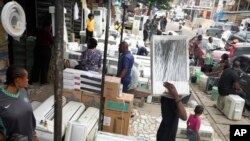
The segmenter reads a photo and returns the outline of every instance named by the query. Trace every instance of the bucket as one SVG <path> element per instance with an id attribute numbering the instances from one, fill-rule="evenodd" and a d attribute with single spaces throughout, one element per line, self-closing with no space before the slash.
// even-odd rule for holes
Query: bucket
<path id="1" fill-rule="evenodd" d="M 191 83 L 196 83 L 197 77 L 196 76 L 192 76 L 191 79 Z"/>
<path id="2" fill-rule="evenodd" d="M 200 71 L 198 70 L 195 72 L 196 80 L 197 85 L 200 81 L 200 76 L 204 74 Z"/>
<path id="3" fill-rule="evenodd" d="M 219 95 L 218 91 L 218 87 L 214 87 L 216 86 L 212 87 L 212 91 L 211 98 L 212 101 L 217 101 Z"/>

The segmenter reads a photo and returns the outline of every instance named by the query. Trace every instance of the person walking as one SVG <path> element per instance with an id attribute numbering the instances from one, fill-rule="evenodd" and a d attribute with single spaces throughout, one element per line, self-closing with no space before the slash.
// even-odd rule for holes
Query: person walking
<path id="1" fill-rule="evenodd" d="M 160 27 L 162 32 L 165 32 L 166 27 L 167 23 L 167 21 L 166 17 L 163 16 L 160 21 Z"/>
<path id="2" fill-rule="evenodd" d="M 31 75 L 31 79 L 28 83 L 32 85 L 34 82 L 38 82 L 40 79 L 40 83 L 41 85 L 48 84 L 48 75 L 49 67 L 51 56 L 51 49 L 54 43 L 54 39 L 51 32 L 51 21 L 49 20 L 45 20 L 43 23 L 42 28 L 38 30 L 37 34 L 36 45 L 34 51 L 34 64 L 32 68 Z"/>
<path id="3" fill-rule="evenodd" d="M 128 49 L 128 43 L 126 42 L 121 42 L 119 46 L 119 54 L 121 54 L 118 64 L 118 72 L 117 77 L 119 77 L 121 78 L 121 82 L 123 85 L 123 92 L 127 92 L 128 91 L 128 87 L 131 81 L 131 70 L 133 66 L 134 62 L 134 58 L 133 56 Z"/>
<path id="4" fill-rule="evenodd" d="M 204 33 L 202 26 L 203 25 L 199 25 L 199 29 L 198 27 L 196 34 L 197 36 L 205 34 Z"/>
<path id="5" fill-rule="evenodd" d="M 139 16 L 141 15 L 141 11 L 140 6 L 141 5 L 137 4 L 135 9 L 134 10 L 134 15 Z"/>
<path id="6" fill-rule="evenodd" d="M 201 120 L 200 116 L 201 116 L 204 110 L 204 107 L 201 105 L 197 105 L 194 110 L 194 113 L 196 114 L 190 114 L 187 122 L 187 134 L 189 141 L 200 141 L 199 131 L 201 126 Z"/>
<path id="7" fill-rule="evenodd" d="M 1 88 L 0 89 L 0 141 L 6 141 L 18 138 L 20 138 L 24 141 L 39 141 L 35 131 L 36 127 L 36 122 L 30 102 L 28 96 L 28 92 L 26 87 L 28 86 L 28 73 L 24 68 L 14 67 L 16 66 L 11 66 L 7 68 L 6 77 L 6 85 Z"/>
<path id="8" fill-rule="evenodd" d="M 146 43 L 149 38 L 150 26 L 150 21 L 148 18 L 145 24 L 144 22 L 143 36 L 144 45 L 147 46 L 147 43 Z"/>
<path id="9" fill-rule="evenodd" d="M 202 50 L 203 46 L 202 48 L 202 39 L 203 39 L 202 35 L 198 35 L 197 40 L 192 44 L 194 44 L 193 46 L 194 58 L 195 62 L 195 66 L 202 66 L 203 62 L 202 57 L 204 54 Z"/>
<path id="10" fill-rule="evenodd" d="M 88 18 L 86 24 L 87 25 L 86 30 L 86 38 L 85 43 L 89 42 L 88 41 L 88 39 L 93 38 L 94 26 L 95 22 L 94 21 L 94 16 L 91 12 L 88 16 Z"/>
<path id="11" fill-rule="evenodd" d="M 185 108 L 183 104 L 174 85 L 168 82 L 164 82 L 163 86 L 167 89 L 168 89 L 168 95 L 165 95 L 161 96 L 161 107 L 162 119 L 161 123 L 157 132 L 157 138 L 156 136 L 157 141 L 175 141 L 176 139 L 176 134 L 178 127 L 179 118 L 185 121 L 187 120 L 187 114 Z"/>

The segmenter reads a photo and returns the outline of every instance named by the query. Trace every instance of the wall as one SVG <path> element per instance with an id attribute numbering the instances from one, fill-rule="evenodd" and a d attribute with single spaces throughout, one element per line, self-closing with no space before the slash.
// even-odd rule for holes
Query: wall
<path id="1" fill-rule="evenodd" d="M 209 28 L 214 22 L 214 21 L 210 19 L 199 18 L 195 18 L 193 19 L 192 28 L 198 28 L 199 25 L 202 25 L 203 29 L 205 29 L 205 30 Z"/>
<path id="2" fill-rule="evenodd" d="M 247 18 L 244 16 L 242 16 L 238 14 L 231 14 L 225 13 L 224 15 L 224 19 L 227 19 L 231 22 L 235 23 L 239 25 L 240 24 L 242 19 Z"/>

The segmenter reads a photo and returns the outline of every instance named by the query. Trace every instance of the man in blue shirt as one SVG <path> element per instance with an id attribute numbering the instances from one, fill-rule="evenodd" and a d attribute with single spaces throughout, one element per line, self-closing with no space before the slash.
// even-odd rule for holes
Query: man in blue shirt
<path id="1" fill-rule="evenodd" d="M 121 42 L 119 46 L 119 53 L 121 53 L 121 54 L 118 64 L 118 72 L 117 76 L 120 77 L 121 77 L 121 82 L 123 85 L 123 92 L 129 91 L 128 90 L 128 85 L 130 84 L 131 78 L 131 70 L 134 63 L 134 58 L 132 54 L 128 50 L 128 43 L 126 42 Z"/>

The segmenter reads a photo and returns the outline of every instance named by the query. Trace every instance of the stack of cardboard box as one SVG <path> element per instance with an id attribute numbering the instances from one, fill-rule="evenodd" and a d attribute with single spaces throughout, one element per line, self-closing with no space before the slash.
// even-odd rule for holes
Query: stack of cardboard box
<path id="1" fill-rule="evenodd" d="M 122 85 L 120 81 L 120 78 L 116 77 L 105 76 L 104 93 L 105 101 L 104 112 L 104 116 L 103 131 L 120 134 L 128 135 L 129 129 L 129 121 L 130 119 L 133 106 L 133 101 L 134 97 L 132 94 L 128 94 L 122 93 Z"/>
<path id="2" fill-rule="evenodd" d="M 104 105 L 104 116 L 103 131 L 120 134 L 128 135 L 129 129 L 129 123 L 133 106 L 134 95 L 130 94 L 122 93 L 122 89 L 121 78 L 108 76 L 105 76 L 104 91 L 105 102 Z M 93 87 L 97 86 L 96 82 L 101 83 L 101 76 L 99 82 L 96 78 L 96 75 L 91 77 L 88 75 L 89 78 L 85 77 L 89 72 L 70 69 L 66 69 L 64 72 L 64 86 L 63 95 L 69 100 L 83 102 L 86 107 L 93 107 L 100 108 L 100 93 L 96 93 L 95 91 L 90 91 L 86 90 L 85 85 L 87 84 Z"/>

